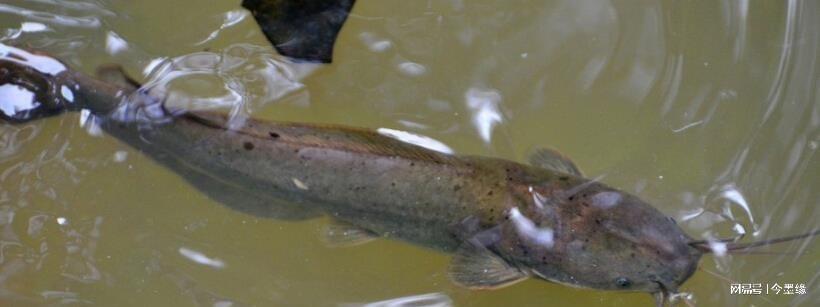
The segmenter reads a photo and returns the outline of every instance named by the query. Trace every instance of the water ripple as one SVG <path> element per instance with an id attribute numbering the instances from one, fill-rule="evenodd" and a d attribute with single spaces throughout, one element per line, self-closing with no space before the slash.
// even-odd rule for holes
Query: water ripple
<path id="1" fill-rule="evenodd" d="M 37 11 L 5 4 L 0 4 L 0 13 L 8 13 L 17 15 L 25 18 L 31 21 L 36 21 L 54 24 L 67 27 L 92 28 L 97 28 L 101 26 L 101 20 L 96 16 L 71 16 L 61 15 L 53 13 L 41 11 Z"/>

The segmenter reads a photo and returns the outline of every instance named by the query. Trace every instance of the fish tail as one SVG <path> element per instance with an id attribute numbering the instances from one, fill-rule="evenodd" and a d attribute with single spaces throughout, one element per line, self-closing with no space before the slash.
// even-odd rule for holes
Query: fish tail
<path id="1" fill-rule="evenodd" d="M 54 116 L 67 111 L 76 110 L 80 107 L 73 103 L 74 98 L 74 91 L 66 81 L 64 77 L 68 70 L 63 63 L 53 58 L 38 53 L 0 44 L 0 120 L 13 123 L 22 123 L 46 117 Z"/>
<path id="2" fill-rule="evenodd" d="M 73 70 L 57 59 L 36 51 L 31 51 L 6 45 L 0 43 L 0 121 L 19 124 L 57 115 L 66 112 L 87 109 L 94 113 L 99 114 L 113 110 L 125 95 L 132 91 L 132 88 L 100 81 Z"/>

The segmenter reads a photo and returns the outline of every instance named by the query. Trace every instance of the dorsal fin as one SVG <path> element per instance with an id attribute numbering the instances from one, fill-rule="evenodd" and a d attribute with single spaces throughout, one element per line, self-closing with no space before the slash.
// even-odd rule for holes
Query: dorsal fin
<path id="1" fill-rule="evenodd" d="M 551 170 L 557 171 L 583 177 L 583 175 L 579 168 L 567 157 L 555 150 L 547 148 L 537 148 L 530 156 L 530 163 L 534 166 L 536 166 Z"/>
<path id="2" fill-rule="evenodd" d="M 346 222 L 338 221 L 331 221 L 325 228 L 323 235 L 324 235 L 324 240 L 327 245 L 331 247 L 347 247 L 354 246 L 366 243 L 376 239 L 378 235 L 370 231 Z"/>

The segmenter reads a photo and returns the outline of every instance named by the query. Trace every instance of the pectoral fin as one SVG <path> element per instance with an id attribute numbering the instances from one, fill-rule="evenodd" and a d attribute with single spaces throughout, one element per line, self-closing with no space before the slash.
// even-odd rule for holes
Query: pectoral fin
<path id="1" fill-rule="evenodd" d="M 546 148 L 539 148 L 532 153 L 529 160 L 532 165 L 547 169 L 566 173 L 578 176 L 583 176 L 583 175 L 579 168 L 567 157 L 555 150 Z"/>
<path id="2" fill-rule="evenodd" d="M 528 275 L 517 268 L 512 266 L 488 249 L 471 243 L 466 243 L 458 249 L 454 256 L 449 269 L 449 274 L 452 281 L 461 286 L 472 289 L 496 289 L 508 286 L 526 279 Z"/>
<path id="3" fill-rule="evenodd" d="M 378 236 L 374 233 L 370 231 L 345 222 L 337 221 L 333 221 L 326 226 L 324 232 L 324 240 L 329 247 L 348 247 L 363 244 L 375 240 Z"/>

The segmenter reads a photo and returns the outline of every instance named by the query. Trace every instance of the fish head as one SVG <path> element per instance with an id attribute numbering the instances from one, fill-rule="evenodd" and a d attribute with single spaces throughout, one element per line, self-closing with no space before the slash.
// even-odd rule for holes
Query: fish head
<path id="1" fill-rule="evenodd" d="M 678 286 L 691 276 L 696 268 L 703 252 L 687 244 L 692 241 L 678 226 L 674 220 L 638 198 L 596 182 L 583 182 L 574 189 L 557 190 L 553 187 L 528 189 L 514 206 L 507 211 L 496 251 L 521 270 L 535 277 L 575 287 L 609 290 L 646 292 L 664 294 L 677 293 Z"/>

